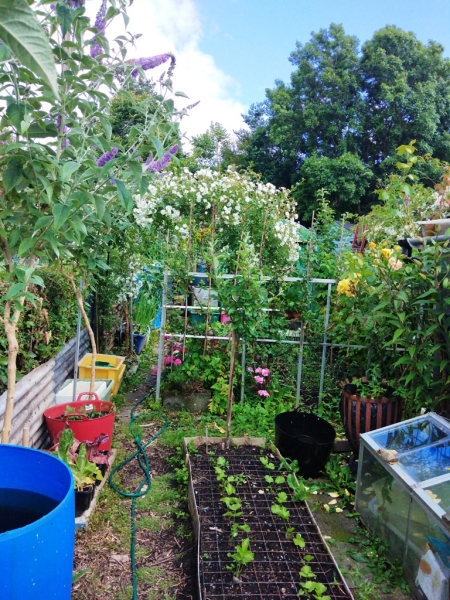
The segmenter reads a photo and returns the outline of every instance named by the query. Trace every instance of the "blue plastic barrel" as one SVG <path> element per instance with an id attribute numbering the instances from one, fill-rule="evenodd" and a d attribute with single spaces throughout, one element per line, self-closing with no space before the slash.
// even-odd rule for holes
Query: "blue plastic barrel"
<path id="1" fill-rule="evenodd" d="M 74 549 L 74 485 L 71 472 L 64 463 L 52 455 L 41 451 L 23 447 L 0 444 L 0 600 L 70 600 Z"/>

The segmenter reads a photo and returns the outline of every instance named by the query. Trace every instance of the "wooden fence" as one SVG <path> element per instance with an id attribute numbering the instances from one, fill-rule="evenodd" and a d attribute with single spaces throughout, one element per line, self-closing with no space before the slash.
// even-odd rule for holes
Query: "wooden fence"
<path id="1" fill-rule="evenodd" d="M 73 378 L 74 370 L 76 339 L 72 338 L 58 354 L 47 362 L 41 365 L 20 379 L 16 386 L 15 400 L 10 440 L 10 444 L 21 444 L 23 428 L 29 428 L 29 447 L 41 448 L 46 445 L 48 438 L 46 428 L 44 424 L 43 413 L 47 408 L 55 403 L 55 394 L 61 387 L 65 379 Z M 82 330 L 79 353 L 80 359 L 88 351 L 89 341 L 87 330 Z M 0 431 L 2 427 L 6 403 L 6 392 L 0 396 Z"/>

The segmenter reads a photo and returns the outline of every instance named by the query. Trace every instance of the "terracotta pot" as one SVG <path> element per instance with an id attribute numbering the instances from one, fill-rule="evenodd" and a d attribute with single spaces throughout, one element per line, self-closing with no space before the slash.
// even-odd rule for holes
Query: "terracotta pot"
<path id="1" fill-rule="evenodd" d="M 350 445 L 355 455 L 359 453 L 360 434 L 375 430 L 382 427 L 394 424 L 400 421 L 401 415 L 401 398 L 394 396 L 388 388 L 386 396 L 375 398 L 370 398 L 361 397 L 357 392 L 356 384 L 348 384 L 344 386 L 340 409 L 346 435 Z"/>

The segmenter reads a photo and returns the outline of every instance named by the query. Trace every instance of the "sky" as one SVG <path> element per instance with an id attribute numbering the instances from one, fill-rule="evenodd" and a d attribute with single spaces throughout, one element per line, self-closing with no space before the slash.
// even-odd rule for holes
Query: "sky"
<path id="1" fill-rule="evenodd" d="M 204 132 L 212 122 L 219 122 L 230 132 L 244 127 L 242 116 L 253 102 L 264 101 L 266 88 L 271 88 L 278 78 L 288 83 L 292 69 L 288 56 L 296 48 L 296 42 L 307 43 L 312 33 L 329 26 L 332 22 L 342 24 L 347 34 L 356 36 L 362 43 L 371 38 L 374 32 L 388 24 L 392 24 L 415 33 L 419 40 L 426 44 L 431 38 L 445 46 L 444 55 L 450 58 L 450 0 L 185 0 L 135 0 L 127 11 L 130 17 L 128 32 L 143 34 L 136 42 L 136 48 L 130 48 L 129 57 L 151 56 L 167 52 L 175 53 L 177 60 L 173 86 L 189 96 L 185 104 L 201 101 L 182 122 L 181 127 L 188 137 Z M 94 15 L 101 0 L 90 0 L 87 6 L 89 15 Z M 162 66 L 147 72 L 157 79 L 166 67 Z M 120 32 L 112 29 L 108 37 Z M 179 107 L 184 101 L 176 100 Z"/>

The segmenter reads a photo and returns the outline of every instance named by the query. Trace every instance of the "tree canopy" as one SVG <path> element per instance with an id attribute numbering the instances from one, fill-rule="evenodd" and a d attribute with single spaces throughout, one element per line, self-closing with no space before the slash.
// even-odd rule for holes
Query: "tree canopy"
<path id="1" fill-rule="evenodd" d="M 298 183 L 296 194 L 301 218 L 307 219 L 317 203 L 318 189 L 325 187 L 338 214 L 348 210 L 364 212 L 377 198 L 369 191 L 381 186 L 392 165 L 397 147 L 414 139 L 419 152 L 432 154 L 441 160 L 450 160 L 450 60 L 443 57 L 443 46 L 433 41 L 423 44 L 411 33 L 390 25 L 378 31 L 362 47 L 354 36 L 347 35 L 341 25 L 331 24 L 329 28 L 312 34 L 310 41 L 304 44 L 298 43 L 289 58 L 294 68 L 289 84 L 276 80 L 274 88 L 266 90 L 266 101 L 252 105 L 244 120 L 251 130 L 238 132 L 241 165 L 251 167 L 265 179 L 277 185 L 291 186 Z"/>

